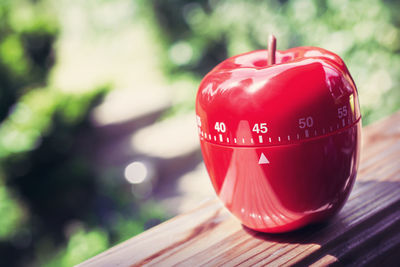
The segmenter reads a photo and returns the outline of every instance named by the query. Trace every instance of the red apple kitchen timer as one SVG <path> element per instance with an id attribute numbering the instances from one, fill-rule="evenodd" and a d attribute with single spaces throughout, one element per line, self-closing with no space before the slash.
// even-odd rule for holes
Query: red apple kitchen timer
<path id="1" fill-rule="evenodd" d="M 203 158 L 215 191 L 226 207 L 246 226 L 257 231 L 273 233 L 285 232 L 297 229 L 308 224 L 327 220 L 339 211 L 350 194 L 357 172 L 360 150 L 361 128 L 361 119 L 356 86 L 345 64 L 339 56 L 322 48 L 310 47 L 299 47 L 277 52 L 275 36 L 270 36 L 267 50 L 258 50 L 232 57 L 219 64 L 205 76 L 200 85 L 196 100 L 196 109 L 197 121 Z"/>

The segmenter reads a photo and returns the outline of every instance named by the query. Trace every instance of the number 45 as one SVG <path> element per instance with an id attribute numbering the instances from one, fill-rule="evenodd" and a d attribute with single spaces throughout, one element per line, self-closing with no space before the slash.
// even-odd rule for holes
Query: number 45
<path id="1" fill-rule="evenodd" d="M 268 129 L 267 127 L 267 123 L 256 123 L 253 127 L 252 131 L 258 133 L 267 133 Z"/>

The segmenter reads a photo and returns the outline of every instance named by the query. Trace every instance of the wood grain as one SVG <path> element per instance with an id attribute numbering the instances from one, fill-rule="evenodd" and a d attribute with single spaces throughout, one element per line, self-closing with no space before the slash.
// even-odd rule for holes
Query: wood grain
<path id="1" fill-rule="evenodd" d="M 151 229 L 84 262 L 78 266 L 160 266 L 233 266 L 298 265 L 326 266 L 332 264 L 345 265 L 350 264 L 355 266 L 366 265 L 389 265 L 400 262 L 400 111 L 393 115 L 363 129 L 363 145 L 359 172 L 355 186 L 345 206 L 335 218 L 326 224 L 310 226 L 295 232 L 284 234 L 268 234 L 258 233 L 244 227 L 227 211 L 217 199 L 210 199 L 192 211 L 178 216 Z"/>

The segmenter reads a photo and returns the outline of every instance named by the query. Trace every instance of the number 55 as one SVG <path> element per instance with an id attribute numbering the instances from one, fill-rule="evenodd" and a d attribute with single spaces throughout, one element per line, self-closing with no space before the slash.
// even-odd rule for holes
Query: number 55
<path id="1" fill-rule="evenodd" d="M 343 106 L 343 107 L 338 108 L 338 117 L 339 119 L 347 116 L 347 106 Z"/>

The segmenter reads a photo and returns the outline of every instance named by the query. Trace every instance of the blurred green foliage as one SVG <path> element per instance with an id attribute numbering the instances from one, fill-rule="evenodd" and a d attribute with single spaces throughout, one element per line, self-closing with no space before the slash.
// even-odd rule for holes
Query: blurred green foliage
<path id="1" fill-rule="evenodd" d="M 298 46 L 318 46 L 335 52 L 344 59 L 358 87 L 363 115 L 363 123 L 367 124 L 400 108 L 400 77 L 398 73 L 400 66 L 400 7 L 399 1 L 359 0 L 350 1 L 342 0 L 267 0 L 263 1 L 253 0 L 203 0 L 199 1 L 177 0 L 152 0 L 142 1 L 144 14 L 153 24 L 156 29 L 160 29 L 156 33 L 164 47 L 163 61 L 166 72 L 172 77 L 177 78 L 188 74 L 194 76 L 198 80 L 214 66 L 228 57 L 241 53 L 257 49 L 266 49 L 268 35 L 274 33 L 278 40 L 278 49 L 282 50 Z"/>
<path id="2" fill-rule="evenodd" d="M 15 0 L 0 0 L 0 7 L 0 90 L 0 121 L 4 119 L 7 114 L 9 109 L 23 93 L 30 90 L 32 86 L 45 84 L 46 75 L 53 63 L 52 53 L 51 49 L 57 33 L 57 29 L 55 20 L 47 11 L 40 2 L 35 4 L 31 1 Z"/>
<path id="3" fill-rule="evenodd" d="M 49 261 L 42 266 L 49 267 L 53 266 L 62 267 L 66 267 L 73 266 L 85 260 L 89 257 L 97 254 L 105 250 L 109 246 L 109 242 L 108 238 L 107 233 L 102 230 L 98 229 L 92 230 L 90 232 L 86 232 L 82 229 L 80 229 L 72 235 L 68 241 L 66 248 L 57 254 Z"/>
<path id="4" fill-rule="evenodd" d="M 10 194 L 5 186 L 1 184 L 0 189 L 0 214 L 3 216 L 0 216 L 0 240 L 6 240 L 15 234 L 18 229 L 19 224 L 22 220 L 23 214 L 18 204 L 15 200 Z"/>
<path id="5" fill-rule="evenodd" d="M 85 134 L 94 134 L 88 122 L 88 116 L 91 109 L 111 88 L 107 85 L 94 88 L 90 90 L 66 93 L 48 83 L 48 76 L 54 64 L 55 45 L 59 32 L 59 27 L 56 15 L 51 7 L 55 3 L 47 0 L 0 0 L 0 266 L 72 266 L 141 231 L 165 218 L 162 211 L 155 212 L 152 206 L 138 206 L 130 191 L 122 192 L 120 186 L 106 177 L 99 177 L 88 155 L 81 154 L 96 144 L 79 137 Z"/>
<path id="6" fill-rule="evenodd" d="M 43 84 L 45 76 L 51 65 L 51 45 L 55 38 L 56 28 L 47 26 L 43 28 L 39 25 L 54 25 L 50 23 L 42 24 L 42 16 L 33 16 L 33 10 L 31 10 L 29 24 L 27 20 L 28 13 L 22 14 L 25 10 L 29 10 L 30 2 L 4 0 L 0 1 L 0 119 L 1 123 L 0 128 L 0 152 L 1 156 L 0 167 L 0 215 L 0 239 L 2 243 L 0 248 L 4 248 L 9 240 L 18 235 L 21 226 L 26 219 L 25 210 L 18 197 L 16 192 L 12 192 L 6 184 L 6 179 L 7 172 L 4 168 L 7 163 L 3 160 L 10 156 L 10 151 L 19 152 L 32 148 L 37 138 L 33 136 L 37 126 L 23 127 L 18 131 L 14 131 L 17 121 L 22 119 L 21 108 L 19 114 L 8 117 L 9 111 L 12 107 L 23 94 L 31 90 L 30 86 L 34 84 Z M 8 252 L 5 248 L 0 254 L 5 257 Z M 25 97 L 26 100 L 32 102 L 29 97 Z M 21 139 L 17 138 L 23 134 Z"/>

